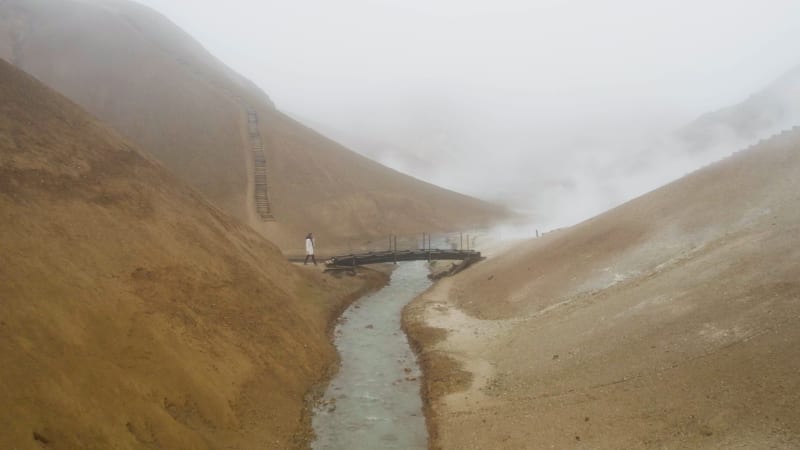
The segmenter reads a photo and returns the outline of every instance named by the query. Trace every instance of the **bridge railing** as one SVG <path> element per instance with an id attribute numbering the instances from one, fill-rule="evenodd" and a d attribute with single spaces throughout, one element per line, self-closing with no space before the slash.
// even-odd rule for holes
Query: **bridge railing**
<path id="1" fill-rule="evenodd" d="M 317 240 L 316 255 L 318 260 L 323 260 L 337 255 L 358 254 L 373 252 L 400 251 L 410 251 L 430 249 L 451 250 L 470 250 L 475 248 L 480 236 L 486 235 L 484 231 L 477 230 L 460 232 L 406 234 L 402 235 L 390 234 L 380 237 L 360 239 L 351 238 L 336 242 L 330 242 L 323 233 L 315 233 Z M 285 252 L 290 260 L 304 259 L 305 250 L 299 247 Z"/>
<path id="2" fill-rule="evenodd" d="M 384 237 L 360 241 L 349 241 L 347 252 L 354 253 L 389 251 L 400 251 L 434 249 L 461 250 L 467 250 L 474 249 L 479 232 L 472 231 L 468 232 L 432 233 L 422 233 L 411 235 L 397 235 L 391 234 Z"/>

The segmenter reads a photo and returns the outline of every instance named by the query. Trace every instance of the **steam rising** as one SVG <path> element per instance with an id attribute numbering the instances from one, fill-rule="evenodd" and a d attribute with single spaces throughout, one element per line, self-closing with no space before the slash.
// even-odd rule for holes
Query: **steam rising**
<path id="1" fill-rule="evenodd" d="M 282 110 L 353 149 L 404 172 L 452 189 L 507 205 L 530 214 L 536 227 L 544 229 L 572 224 L 661 185 L 783 128 L 800 123 L 800 71 L 796 71 L 755 98 L 692 124 L 702 114 L 744 101 L 800 62 L 800 4 L 794 0 L 675 2 L 515 0 L 491 2 L 445 0 L 433 1 L 360 0 L 287 2 L 234 0 L 229 2 L 201 1 L 140 0 L 170 17 L 208 47 L 210 51 L 265 89 Z"/>

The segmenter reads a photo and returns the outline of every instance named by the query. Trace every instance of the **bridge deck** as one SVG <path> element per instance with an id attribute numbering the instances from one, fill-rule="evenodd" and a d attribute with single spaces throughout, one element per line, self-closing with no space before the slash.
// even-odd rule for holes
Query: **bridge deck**
<path id="1" fill-rule="evenodd" d="M 359 254 L 336 256 L 327 261 L 327 266 L 356 266 L 370 264 L 425 260 L 425 261 L 442 260 L 476 260 L 481 258 L 481 253 L 473 250 L 454 250 L 431 249 L 427 250 L 416 250 L 394 251 L 374 252 Z"/>

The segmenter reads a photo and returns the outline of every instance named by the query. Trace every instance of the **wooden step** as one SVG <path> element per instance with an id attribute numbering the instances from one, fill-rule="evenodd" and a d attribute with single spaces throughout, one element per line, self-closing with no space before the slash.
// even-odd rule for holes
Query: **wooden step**
<path id="1" fill-rule="evenodd" d="M 263 151 L 264 150 L 262 138 L 259 131 L 259 123 L 258 116 L 255 110 L 250 107 L 246 107 L 248 119 L 248 133 L 253 154 L 254 170 L 254 198 L 257 212 L 263 221 L 274 221 L 275 219 L 271 212 L 271 208 L 268 193 L 266 158 Z"/>

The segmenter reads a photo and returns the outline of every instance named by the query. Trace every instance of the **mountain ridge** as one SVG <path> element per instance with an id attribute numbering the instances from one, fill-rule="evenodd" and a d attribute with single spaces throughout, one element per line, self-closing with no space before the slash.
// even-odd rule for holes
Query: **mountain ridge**
<path id="1" fill-rule="evenodd" d="M 758 139 L 762 139 L 784 128 L 800 124 L 800 66 L 796 66 L 774 80 L 764 87 L 740 102 L 702 115 L 678 131 L 678 137 L 682 139 L 690 146 L 689 151 L 702 152 L 731 140 L 751 144 Z"/>
<path id="2" fill-rule="evenodd" d="M 397 172 L 386 170 L 377 163 L 367 164 L 355 153 L 314 133 L 280 113 L 262 91 L 227 68 L 192 39 L 152 9 L 121 0 L 85 3 L 72 0 L 9 0 L 0 6 L 0 57 L 14 55 L 20 67 L 73 100 L 148 151 L 185 182 L 199 190 L 216 204 L 286 249 L 302 248 L 302 239 L 310 229 L 332 246 L 345 247 L 358 240 L 369 240 L 391 234 L 411 234 L 482 226 L 509 214 L 504 208 L 425 184 Z M 279 212 L 274 223 L 263 223 L 254 211 L 254 163 L 248 131 L 247 109 L 251 108 L 263 119 L 258 126 L 263 140 L 270 201 Z M 328 194 L 339 191 L 350 192 L 357 188 L 369 193 L 366 198 L 338 198 Z M 318 160 L 332 161 L 334 153 L 338 163 L 322 166 L 312 163 Z M 377 214 L 376 203 L 393 216 Z M 296 183 L 300 172 L 309 183 Z M 27 30 L 22 40 L 20 29 Z"/>

